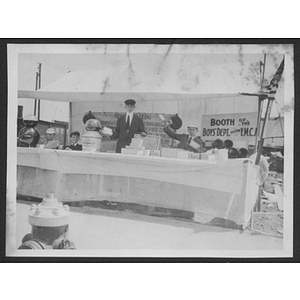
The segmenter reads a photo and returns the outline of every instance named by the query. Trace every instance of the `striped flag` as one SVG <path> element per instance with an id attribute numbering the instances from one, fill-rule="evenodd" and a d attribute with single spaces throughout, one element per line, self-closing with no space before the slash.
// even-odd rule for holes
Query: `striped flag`
<path id="1" fill-rule="evenodd" d="M 275 96 L 279 85 L 279 82 L 281 79 L 284 68 L 284 59 L 283 59 L 275 74 L 270 83 L 270 84 L 264 87 L 261 92 L 267 96 L 270 100 L 275 100 Z"/>

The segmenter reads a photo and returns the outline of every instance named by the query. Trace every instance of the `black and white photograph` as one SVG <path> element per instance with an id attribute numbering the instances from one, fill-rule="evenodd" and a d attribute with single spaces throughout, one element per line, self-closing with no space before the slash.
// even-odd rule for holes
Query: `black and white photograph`
<path id="1" fill-rule="evenodd" d="M 29 44 L 13 44 L 8 44 L 8 126 L 6 228 L 6 256 L 11 257 L 71 257 L 138 258 L 287 258 L 293 256 L 293 173 L 294 105 L 294 49 L 292 44 L 225 44 L 161 43 Z"/>

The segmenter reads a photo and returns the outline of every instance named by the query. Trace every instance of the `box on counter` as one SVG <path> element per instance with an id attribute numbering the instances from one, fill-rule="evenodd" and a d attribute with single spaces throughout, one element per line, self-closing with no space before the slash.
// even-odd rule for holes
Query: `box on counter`
<path id="1" fill-rule="evenodd" d="M 205 152 L 207 153 L 201 153 L 201 160 L 209 160 L 209 155 L 210 155 L 212 154 Z"/>
<path id="2" fill-rule="evenodd" d="M 143 139 L 139 136 L 135 135 L 132 139 L 131 141 L 134 142 L 138 142 L 143 143 Z"/>
<path id="3" fill-rule="evenodd" d="M 177 154 L 177 158 L 180 159 L 188 159 L 189 157 L 189 153 L 191 152 L 187 151 L 178 151 Z"/>
<path id="4" fill-rule="evenodd" d="M 212 149 L 206 152 L 201 154 L 201 159 L 205 160 L 216 161 L 223 161 L 228 160 L 228 150 L 226 149 Z"/>
<path id="5" fill-rule="evenodd" d="M 197 159 L 197 160 L 201 159 L 201 157 L 200 153 L 196 153 L 188 151 L 178 151 L 177 156 L 178 159 Z"/>
<path id="6" fill-rule="evenodd" d="M 135 155 L 143 155 L 143 150 L 138 149 L 126 148 L 122 148 L 121 151 L 122 154 Z"/>
<path id="7" fill-rule="evenodd" d="M 215 154 L 215 159 L 218 161 L 223 161 L 228 160 L 228 150 L 226 149 L 219 149 L 217 154 Z"/>
<path id="8" fill-rule="evenodd" d="M 216 155 L 214 154 L 210 154 L 208 157 L 209 162 L 211 163 L 215 163 L 216 161 Z"/>
<path id="9" fill-rule="evenodd" d="M 146 149 L 144 151 L 143 149 L 143 154 L 141 155 L 146 156 L 150 156 L 150 151 L 152 150 Z"/>
<path id="10" fill-rule="evenodd" d="M 161 156 L 161 151 L 159 150 L 150 150 L 150 156 L 154 156 L 159 157 Z"/>
<path id="11" fill-rule="evenodd" d="M 178 152 L 184 152 L 186 151 L 181 149 L 167 148 L 161 148 L 161 156 L 164 157 L 174 158 L 178 158 Z"/>
<path id="12" fill-rule="evenodd" d="M 201 158 L 201 154 L 199 153 L 189 152 L 189 159 L 195 159 L 200 160 Z"/>
<path id="13" fill-rule="evenodd" d="M 131 143 L 132 146 L 139 146 L 143 145 L 143 139 L 139 138 L 132 138 Z"/>
<path id="14" fill-rule="evenodd" d="M 143 137 L 139 134 L 135 134 L 134 136 L 134 140 L 137 139 L 139 139 L 143 141 L 143 147 L 144 145 L 146 149 L 151 150 L 159 150 L 160 148 L 161 142 L 161 138 L 158 134 L 158 136 L 154 135 L 148 135 L 144 137 Z"/>
<path id="15" fill-rule="evenodd" d="M 125 148 L 128 149 L 134 149 L 141 150 L 145 150 L 145 147 L 141 146 L 137 146 L 133 145 L 129 144 L 131 145 L 126 145 Z"/>

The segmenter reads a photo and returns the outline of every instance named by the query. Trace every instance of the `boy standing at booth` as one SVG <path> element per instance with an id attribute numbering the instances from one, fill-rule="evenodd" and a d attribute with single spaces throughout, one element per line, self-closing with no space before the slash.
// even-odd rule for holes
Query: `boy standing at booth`
<path id="1" fill-rule="evenodd" d="M 70 145 L 66 146 L 65 149 L 65 150 L 69 150 L 82 151 L 82 145 L 78 143 L 80 137 L 80 133 L 77 131 L 73 131 L 75 132 L 71 132 L 70 137 Z"/>
<path id="2" fill-rule="evenodd" d="M 198 153 L 202 153 L 206 151 L 204 147 L 204 143 L 199 136 L 196 136 L 198 132 L 198 126 L 196 123 L 192 123 L 187 126 L 188 130 L 188 134 L 179 134 L 173 131 L 169 126 L 168 122 L 166 122 L 163 131 L 172 138 L 178 140 L 179 142 L 178 148 Z"/>

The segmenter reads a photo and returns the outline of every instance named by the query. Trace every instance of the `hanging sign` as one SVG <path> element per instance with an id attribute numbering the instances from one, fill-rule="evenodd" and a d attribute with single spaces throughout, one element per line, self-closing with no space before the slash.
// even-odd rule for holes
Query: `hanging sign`
<path id="1" fill-rule="evenodd" d="M 238 113 L 236 114 L 228 114 L 208 115 L 204 115 L 202 121 L 202 136 L 204 140 L 212 140 L 219 139 L 223 140 L 228 139 L 235 141 L 254 141 L 257 131 L 257 113 Z"/>

